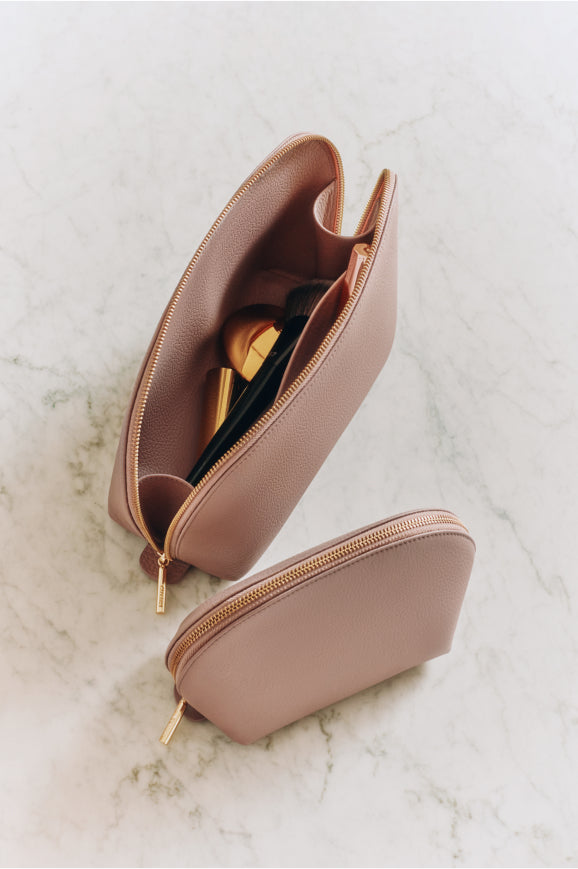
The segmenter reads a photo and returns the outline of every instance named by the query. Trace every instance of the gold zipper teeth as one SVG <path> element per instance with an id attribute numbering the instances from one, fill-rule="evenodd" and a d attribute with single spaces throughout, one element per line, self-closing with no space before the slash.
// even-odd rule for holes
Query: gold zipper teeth
<path id="1" fill-rule="evenodd" d="M 260 584 L 221 607 L 201 622 L 197 627 L 192 629 L 180 643 L 171 657 L 170 667 L 173 677 L 186 652 L 190 649 L 211 630 L 253 603 L 280 589 L 289 587 L 296 580 L 313 573 L 326 566 L 337 562 L 343 558 L 366 549 L 370 550 L 373 545 L 403 534 L 428 526 L 442 524 L 457 526 L 467 532 L 467 528 L 454 515 L 442 513 L 427 513 L 419 516 L 399 521 L 380 529 L 366 534 L 359 538 L 337 546 L 294 567 L 282 574 Z"/>
<path id="2" fill-rule="evenodd" d="M 127 470 L 131 483 L 137 521 L 146 540 L 159 555 L 161 555 L 157 544 L 147 527 L 140 503 L 138 480 L 138 462 L 142 425 L 146 406 L 153 378 L 166 334 L 184 287 L 207 244 L 227 214 L 250 187 L 275 163 L 295 147 L 307 141 L 319 141 L 327 144 L 336 164 L 336 179 L 338 184 L 336 217 L 333 231 L 340 234 L 343 216 L 344 190 L 344 176 L 341 158 L 334 146 L 326 137 L 315 135 L 304 135 L 294 139 L 288 145 L 274 153 L 239 189 L 221 212 L 200 245 L 181 278 L 174 293 L 158 336 L 146 371 L 144 392 L 138 408 L 132 433 L 132 449 L 129 453 L 133 464 Z M 193 490 L 172 521 L 165 538 L 164 553 L 170 562 L 169 546 L 174 526 L 196 493 L 213 471 L 214 465 Z M 238 447 L 238 443 L 221 458 L 217 466 Z"/>
<path id="3" fill-rule="evenodd" d="M 392 201 L 385 194 L 390 192 L 391 178 L 389 171 L 384 170 L 384 188 L 374 235 L 366 260 L 359 272 L 355 286 L 343 310 L 323 340 L 318 349 L 305 367 L 294 381 L 265 414 L 260 417 L 253 425 L 208 471 L 192 490 L 173 518 L 166 533 L 164 548 L 165 555 L 170 559 L 170 546 L 175 528 L 182 516 L 199 492 L 230 457 L 254 437 L 257 431 L 265 425 L 292 396 L 308 376 L 323 355 L 347 316 L 357 296 L 372 263 L 376 247 L 375 240 L 381 232 L 386 216 L 386 206 Z"/>

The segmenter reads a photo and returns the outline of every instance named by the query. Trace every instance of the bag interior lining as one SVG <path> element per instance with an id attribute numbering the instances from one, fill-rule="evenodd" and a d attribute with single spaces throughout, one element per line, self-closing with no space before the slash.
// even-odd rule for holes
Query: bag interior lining
<path id="1" fill-rule="evenodd" d="M 263 187 L 250 197 L 247 193 L 225 219 L 230 221 L 229 232 L 223 226 L 212 236 L 183 290 L 167 332 L 151 385 L 142 423 L 139 456 L 139 481 L 141 504 L 147 523 L 160 540 L 176 511 L 191 489 L 185 479 L 196 460 L 205 379 L 208 369 L 228 365 L 221 343 L 220 332 L 226 318 L 241 307 L 258 303 L 283 306 L 292 287 L 315 277 L 341 281 L 353 246 L 360 241 L 371 242 L 377 213 L 377 199 L 365 223 L 364 231 L 356 236 L 340 236 L 327 227 L 334 212 L 336 178 L 324 179 L 322 186 L 315 177 L 289 196 L 281 191 L 276 213 Z M 289 386 L 316 350 L 335 318 L 339 284 L 334 284 L 312 314 L 293 355 L 278 394 Z M 242 219 L 254 216 L 260 202 L 266 213 L 261 215 L 261 225 L 246 227 Z"/>

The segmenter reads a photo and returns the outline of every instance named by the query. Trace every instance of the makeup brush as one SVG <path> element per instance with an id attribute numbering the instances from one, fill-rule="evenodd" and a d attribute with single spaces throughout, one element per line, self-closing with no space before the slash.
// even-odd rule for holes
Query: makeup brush
<path id="1" fill-rule="evenodd" d="M 187 481 L 194 487 L 215 462 L 230 449 L 233 445 L 273 403 L 291 355 L 304 328 L 312 312 L 326 291 L 332 284 L 331 280 L 316 279 L 293 288 L 288 295 L 285 311 L 285 322 L 282 330 L 269 353 L 253 378 L 234 404 L 225 420 L 206 447 L 188 476 Z"/>
<path id="2" fill-rule="evenodd" d="M 247 384 L 252 378 L 270 351 L 282 329 L 284 314 L 284 309 L 266 304 L 256 304 L 242 308 L 228 317 L 222 329 L 222 338 L 225 351 L 232 367 L 220 367 L 209 370 L 206 375 L 197 459 L 213 436 L 223 423 L 231 408 Z"/>
<path id="3" fill-rule="evenodd" d="M 230 368 L 221 367 L 211 369 L 207 372 L 203 397 L 203 410 L 199 435 L 199 443 L 197 457 L 201 454 L 215 433 L 223 423 L 229 411 L 246 386 L 246 381 L 240 376 L 238 372 Z"/>
<path id="4" fill-rule="evenodd" d="M 240 309 L 228 317 L 222 329 L 223 345 L 231 366 L 248 382 L 252 379 L 269 353 L 282 330 L 284 318 L 284 310 L 279 307 L 262 304 L 255 304 Z"/>

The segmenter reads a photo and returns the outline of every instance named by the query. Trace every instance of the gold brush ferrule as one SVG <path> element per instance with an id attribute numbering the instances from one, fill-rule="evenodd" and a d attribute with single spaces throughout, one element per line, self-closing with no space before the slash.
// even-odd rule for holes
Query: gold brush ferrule
<path id="1" fill-rule="evenodd" d="M 237 376 L 236 372 L 230 368 L 215 368 L 208 371 L 205 384 L 204 403 L 199 443 L 198 455 L 199 457 L 225 419 L 230 409 Z"/>
<path id="2" fill-rule="evenodd" d="M 254 377 L 269 354 L 277 339 L 281 331 L 281 327 L 274 323 L 264 328 L 260 333 L 255 336 L 249 348 L 241 373 L 244 378 L 249 381 Z"/>
<path id="3" fill-rule="evenodd" d="M 284 310 L 280 307 L 263 304 L 254 304 L 241 309 L 230 316 L 224 324 L 222 332 L 224 348 L 231 365 L 244 379 L 250 381 L 255 375 L 268 355 L 283 328 Z"/>

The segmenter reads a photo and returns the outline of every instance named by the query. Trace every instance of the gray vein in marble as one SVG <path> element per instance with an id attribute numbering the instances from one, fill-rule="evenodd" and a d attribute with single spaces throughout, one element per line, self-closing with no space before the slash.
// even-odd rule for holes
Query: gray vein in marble
<path id="1" fill-rule="evenodd" d="M 1 861 L 7 865 L 578 866 L 576 831 L 578 739 L 575 537 L 578 224 L 576 51 L 578 8 L 575 4 L 356 4 L 332 4 L 329 37 L 326 3 L 231 7 L 226 4 L 6 4 L 0 8 L 0 96 L 3 131 L 1 246 L 3 343 L 0 359 L 0 512 L 3 532 L 2 705 Z M 451 653 L 245 747 L 231 742 L 212 725 L 183 721 L 168 750 L 157 739 L 173 706 L 172 680 L 161 658 L 179 619 L 223 584 L 195 570 L 169 592 L 167 616 L 154 619 L 154 586 L 137 567 L 142 543 L 108 520 L 105 501 L 120 428 L 134 377 L 156 322 L 191 255 L 234 189 L 278 142 L 296 130 L 318 131 L 337 143 L 347 177 L 344 230 L 355 225 L 380 170 L 387 166 L 399 173 L 399 319 L 392 355 L 363 405 L 256 570 L 334 535 L 415 506 L 446 506 L 466 521 L 479 547 Z"/>

